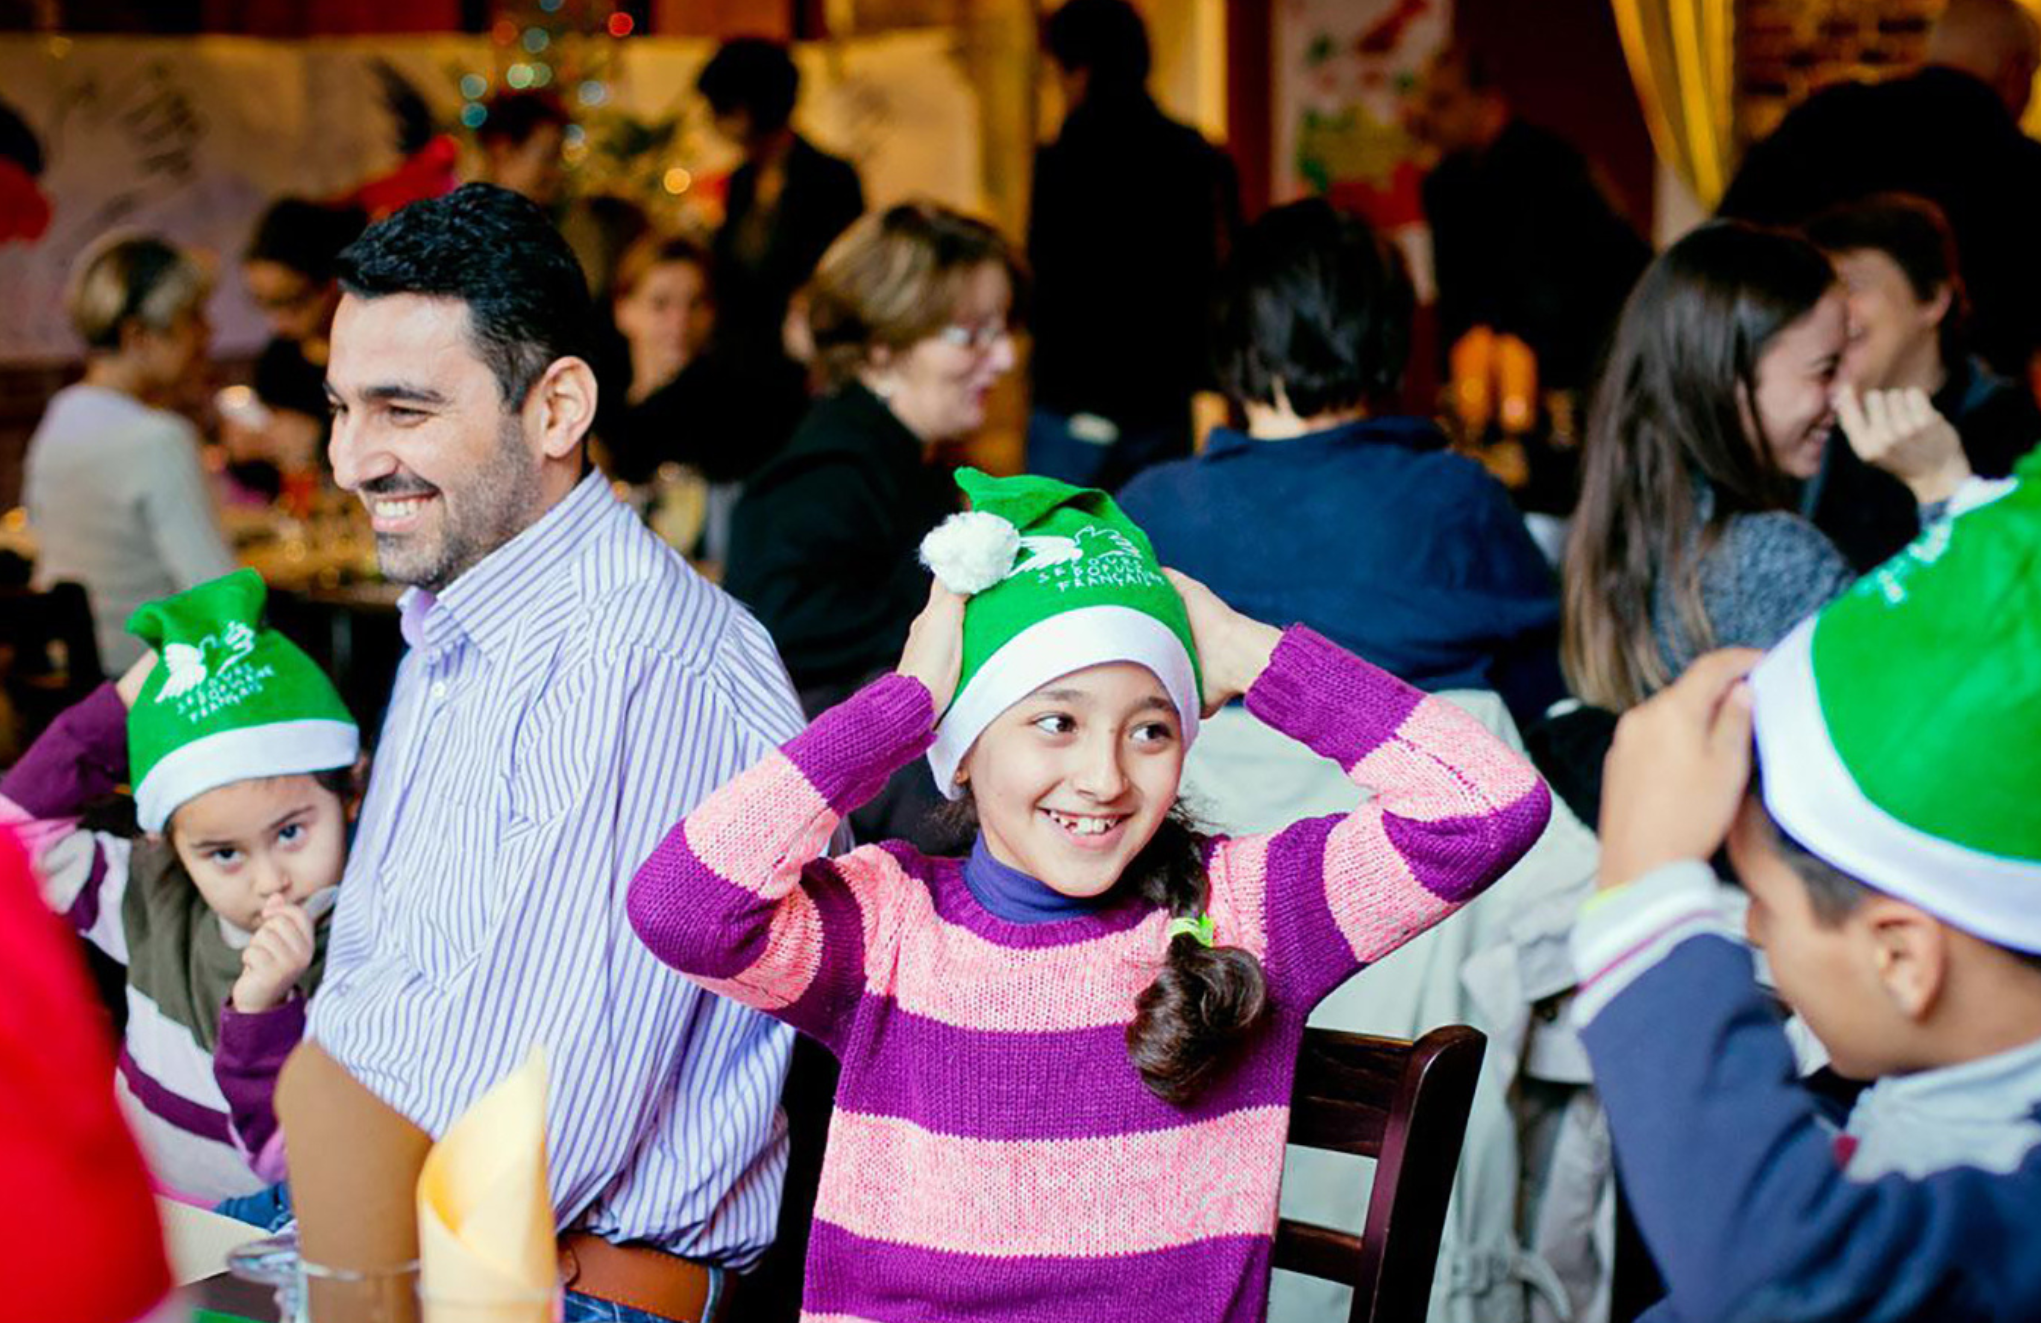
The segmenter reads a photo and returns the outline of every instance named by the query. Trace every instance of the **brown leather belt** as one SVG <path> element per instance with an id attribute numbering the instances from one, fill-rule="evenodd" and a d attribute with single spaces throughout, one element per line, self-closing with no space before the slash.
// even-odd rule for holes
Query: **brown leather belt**
<path id="1" fill-rule="evenodd" d="M 567 1289 L 598 1299 L 644 1311 L 683 1323 L 713 1323 L 705 1314 L 711 1287 L 710 1270 L 702 1265 L 646 1246 L 618 1246 L 590 1233 L 571 1232 L 560 1236 L 559 1251 L 562 1280 Z"/>

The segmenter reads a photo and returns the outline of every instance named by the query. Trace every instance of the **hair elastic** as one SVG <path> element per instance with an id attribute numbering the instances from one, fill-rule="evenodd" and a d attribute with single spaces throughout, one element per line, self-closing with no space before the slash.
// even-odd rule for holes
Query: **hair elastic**
<path id="1" fill-rule="evenodd" d="M 1213 918 L 1206 912 L 1195 916 L 1181 916 L 1172 918 L 1166 928 L 1165 933 L 1166 942 L 1180 935 L 1189 935 L 1209 949 L 1215 946 L 1215 927 Z"/>

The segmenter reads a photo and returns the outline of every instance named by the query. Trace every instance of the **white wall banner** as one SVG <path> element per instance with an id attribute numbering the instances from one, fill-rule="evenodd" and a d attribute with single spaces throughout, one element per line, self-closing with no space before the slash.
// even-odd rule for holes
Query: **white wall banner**
<path id="1" fill-rule="evenodd" d="M 38 186 L 52 208 L 49 226 L 37 239 L 0 242 L 0 364 L 73 360 L 82 352 L 62 309 L 67 270 L 86 245 L 115 228 L 159 234 L 210 255 L 222 274 L 212 312 L 217 353 L 249 353 L 265 335 L 233 269 L 262 208 L 277 195 L 339 196 L 400 163 L 406 96 L 441 129 L 458 133 L 464 75 L 495 80 L 504 54 L 487 36 L 452 36 L 275 42 L 240 38 L 0 37 L 0 103 L 33 131 L 45 162 Z M 977 97 L 954 56 L 954 35 L 930 29 L 796 48 L 804 84 L 797 122 L 820 146 L 855 160 L 873 206 L 921 195 L 970 211 L 983 210 L 982 155 Z M 572 175 L 637 195 L 667 219 L 708 219 L 734 155 L 711 135 L 693 84 L 713 42 L 635 37 L 617 43 L 593 104 L 575 87 L 558 89 L 588 136 Z M 651 144 L 628 158 L 606 150 L 615 141 Z M 685 189 L 698 181 L 704 206 L 691 206 Z M 668 177 L 682 183 L 682 193 L 660 195 Z"/>

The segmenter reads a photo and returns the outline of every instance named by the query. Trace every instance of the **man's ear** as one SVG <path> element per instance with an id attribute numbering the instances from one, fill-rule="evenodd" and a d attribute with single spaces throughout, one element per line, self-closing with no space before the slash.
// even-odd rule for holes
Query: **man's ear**
<path id="1" fill-rule="evenodd" d="M 569 458 L 585 438 L 595 418 L 599 391 L 592 367 L 583 359 L 567 355 L 552 362 L 528 394 L 525 412 L 528 433 L 536 436 L 541 454 L 555 460 Z"/>
<path id="2" fill-rule="evenodd" d="M 1949 937 L 1940 922 L 1916 907 L 1891 897 L 1876 896 L 1866 899 L 1848 921 L 1862 926 L 1871 944 L 1870 952 L 1875 974 L 1895 1008 L 1913 1022 L 1925 1020 L 1945 990 L 1949 960 Z"/>

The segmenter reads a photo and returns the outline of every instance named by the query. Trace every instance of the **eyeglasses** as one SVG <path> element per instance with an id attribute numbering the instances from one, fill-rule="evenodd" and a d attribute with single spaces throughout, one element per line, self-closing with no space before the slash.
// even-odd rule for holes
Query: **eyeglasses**
<path id="1" fill-rule="evenodd" d="M 1003 320 L 985 322 L 974 327 L 951 323 L 936 332 L 936 338 L 955 347 L 981 353 L 988 352 L 1012 335 L 1012 328 Z"/>

